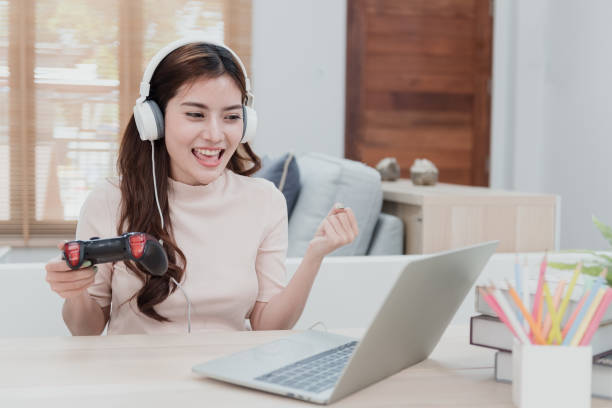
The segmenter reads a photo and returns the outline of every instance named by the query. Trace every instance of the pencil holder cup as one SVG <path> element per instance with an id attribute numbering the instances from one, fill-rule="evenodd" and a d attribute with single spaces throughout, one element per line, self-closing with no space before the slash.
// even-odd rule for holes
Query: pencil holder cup
<path id="1" fill-rule="evenodd" d="M 515 341 L 512 355 L 513 378 L 512 391 L 514 405 L 519 408 L 550 407 L 559 408 L 563 407 L 580 408 L 591 406 L 591 388 L 592 354 L 591 346 L 548 346 L 525 344 Z"/>

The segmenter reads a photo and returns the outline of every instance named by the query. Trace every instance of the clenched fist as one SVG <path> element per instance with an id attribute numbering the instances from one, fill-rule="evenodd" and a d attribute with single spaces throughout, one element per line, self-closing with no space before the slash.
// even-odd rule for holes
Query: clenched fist
<path id="1" fill-rule="evenodd" d="M 337 202 L 332 208 L 328 214 L 321 222 L 313 238 L 310 242 L 309 249 L 319 256 L 325 256 L 336 249 L 353 242 L 359 232 L 355 216 L 352 210 Z"/>

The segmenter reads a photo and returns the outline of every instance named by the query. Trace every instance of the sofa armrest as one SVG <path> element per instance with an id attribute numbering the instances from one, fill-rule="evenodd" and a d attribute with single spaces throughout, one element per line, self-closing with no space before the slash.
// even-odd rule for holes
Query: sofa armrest
<path id="1" fill-rule="evenodd" d="M 384 213 L 380 213 L 375 227 L 373 232 L 371 241 L 366 255 L 400 255 L 404 253 L 404 226 L 402 220 L 396 216 Z"/>

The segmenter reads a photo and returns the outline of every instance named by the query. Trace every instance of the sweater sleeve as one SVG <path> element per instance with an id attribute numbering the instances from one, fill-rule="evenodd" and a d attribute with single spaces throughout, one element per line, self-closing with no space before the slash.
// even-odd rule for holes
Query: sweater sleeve
<path id="1" fill-rule="evenodd" d="M 81 208 L 76 233 L 76 240 L 88 240 L 93 237 L 106 238 L 110 238 L 116 236 L 116 219 L 118 200 L 112 198 L 118 197 L 118 190 L 109 180 L 92 190 Z M 103 264 L 98 264 L 94 282 L 88 289 L 89 294 L 102 307 L 110 305 L 112 292 L 111 287 L 112 271 L 113 263 L 105 263 Z M 113 201 L 115 204 L 113 208 Z"/>
<path id="2" fill-rule="evenodd" d="M 260 302 L 268 302 L 273 296 L 282 291 L 286 284 L 286 267 L 285 263 L 288 244 L 288 219 L 286 201 L 281 192 L 274 187 L 269 208 L 268 218 L 269 222 L 262 241 L 258 249 L 255 266 L 256 270 L 259 288 L 256 300 Z"/>

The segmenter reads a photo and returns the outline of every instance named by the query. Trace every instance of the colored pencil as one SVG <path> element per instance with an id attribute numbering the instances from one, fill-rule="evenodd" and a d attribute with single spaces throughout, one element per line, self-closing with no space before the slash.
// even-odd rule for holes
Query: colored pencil
<path id="1" fill-rule="evenodd" d="M 523 286 L 521 272 L 521 268 L 519 262 L 518 254 L 515 254 L 515 262 L 514 266 L 515 278 L 516 289 L 518 293 L 522 296 Z"/>
<path id="2" fill-rule="evenodd" d="M 577 316 L 584 305 L 590 293 L 590 290 L 586 292 L 585 293 L 580 300 L 575 309 L 570 316 L 563 329 L 562 334 L 562 338 L 565 339 Z"/>
<path id="3" fill-rule="evenodd" d="M 553 321 L 553 325 L 548 339 L 547 339 L 549 343 L 556 341 L 561 344 L 562 340 L 561 331 L 560 327 L 572 294 L 576 283 L 581 271 L 582 267 L 582 262 L 579 262 L 576 267 L 576 268 L 572 277 L 567 291 L 562 301 L 555 320 Z"/>
<path id="4" fill-rule="evenodd" d="M 600 288 L 588 309 L 582 320 L 578 323 L 578 328 L 570 343 L 571 346 L 578 346 L 580 342 L 600 303 L 606 291 L 605 288 Z"/>
<path id="5" fill-rule="evenodd" d="M 527 311 L 530 309 L 530 290 L 528 276 L 528 268 L 527 259 L 525 256 L 522 272 L 523 277 L 522 281 L 524 284 L 524 289 L 523 293 L 522 300 Z M 524 329 L 528 335 L 530 331 L 529 323 L 524 319 Z"/>
<path id="6" fill-rule="evenodd" d="M 534 319 L 537 321 L 538 329 L 541 325 L 543 299 L 542 298 L 542 287 L 544 282 L 547 263 L 546 254 L 541 261 L 540 269 L 537 287 L 535 295 L 532 314 Z"/>
<path id="7" fill-rule="evenodd" d="M 604 273 L 607 274 L 607 270 L 605 268 L 602 273 L 596 280 L 592 288 L 588 297 L 580 311 L 577 316 L 576 319 L 571 326 L 569 331 L 563 341 L 561 345 L 569 345 L 573 339 L 578 329 L 579 324 L 581 323 L 585 315 L 589 309 L 599 290 L 604 281 Z"/>
<path id="8" fill-rule="evenodd" d="M 523 283 L 522 278 L 521 268 L 519 262 L 518 254 L 516 254 L 515 257 L 515 263 L 514 267 L 515 277 L 515 283 L 517 292 L 522 299 L 523 295 L 524 290 L 525 292 L 524 285 L 526 283 Z M 522 314 L 518 314 L 518 319 L 521 324 L 523 324 L 523 320 Z"/>
<path id="9" fill-rule="evenodd" d="M 515 337 L 519 337 L 518 333 L 515 331 L 512 325 L 509 321 L 508 318 L 492 295 L 486 292 L 483 288 L 479 288 L 479 290 L 484 299 L 500 319 L 511 331 Z"/>
<path id="10" fill-rule="evenodd" d="M 541 334 L 540 329 L 536 324 L 532 317 L 527 310 L 523 304 L 521 300 L 515 290 L 509 282 L 507 282 L 508 290 L 511 296 L 515 303 L 519 308 L 525 318 L 528 322 L 531 328 L 532 333 L 537 344 L 547 344 Z"/>
<path id="11" fill-rule="evenodd" d="M 580 343 L 581 346 L 590 344 L 592 338 L 595 333 L 599 327 L 599 325 L 608 307 L 612 301 L 612 289 L 608 288 L 605 295 L 596 312 Z"/>
<path id="12" fill-rule="evenodd" d="M 497 302 L 507 317 L 509 322 L 518 336 L 519 341 L 526 344 L 530 344 L 531 342 L 523 330 L 512 308 L 504 296 L 501 291 L 493 286 L 490 290 L 490 292 Z"/>
<path id="13" fill-rule="evenodd" d="M 540 297 L 538 310 L 536 323 L 537 323 L 538 328 L 542 329 L 543 316 L 543 312 L 544 306 L 543 308 L 544 303 L 544 299 L 543 292 L 542 295 Z"/>
<path id="14" fill-rule="evenodd" d="M 556 317 L 560 301 L 566 284 L 566 280 L 561 280 L 556 287 L 554 297 L 551 298 L 551 302 L 549 305 L 549 299 L 546 299 L 547 303 L 548 311 L 549 311 L 545 319 L 543 329 L 543 337 L 547 338 L 551 329 L 553 320 L 556 320 Z M 544 296 L 548 296 L 550 298 L 550 292 L 548 289 L 548 285 L 546 287 L 548 294 Z M 552 342 L 549 338 L 546 343 L 550 344 Z M 554 313 L 550 311 L 554 311 Z"/>

